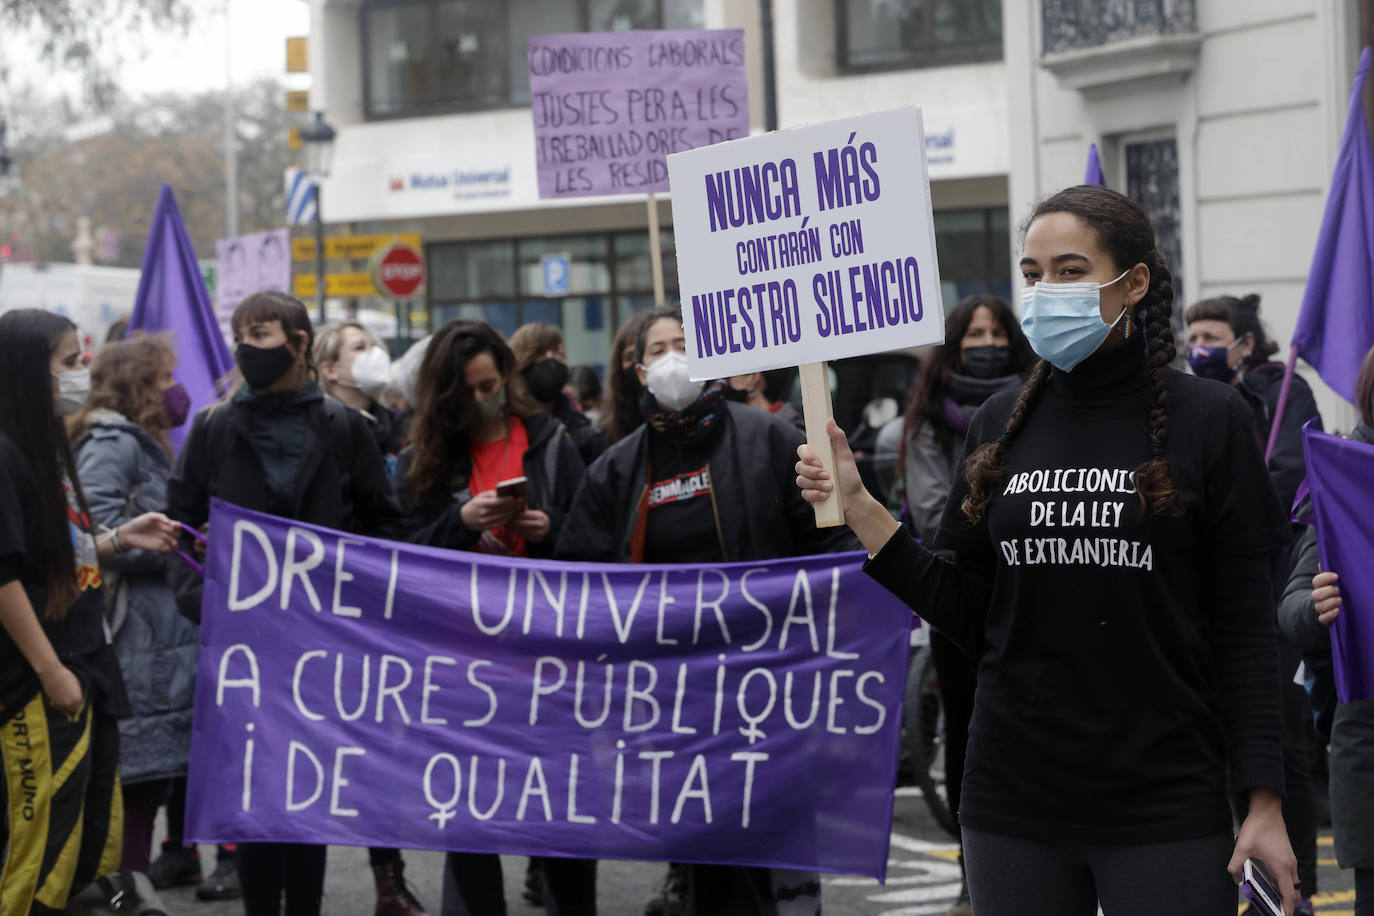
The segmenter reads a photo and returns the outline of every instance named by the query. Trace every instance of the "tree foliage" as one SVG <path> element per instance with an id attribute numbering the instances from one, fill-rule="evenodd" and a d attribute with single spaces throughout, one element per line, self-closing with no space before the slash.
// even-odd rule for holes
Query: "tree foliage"
<path id="1" fill-rule="evenodd" d="M 225 236 L 224 92 L 189 95 L 164 94 L 145 98 L 117 98 L 93 119 L 71 104 L 26 100 L 11 111 L 11 146 L 16 174 L 0 192 L 0 229 L 16 235 L 15 254 L 45 261 L 70 262 L 78 217 L 89 217 L 93 228 L 111 230 L 117 239 L 117 256 L 102 263 L 138 267 L 160 187 L 168 183 L 175 193 L 192 242 L 201 257 L 213 257 L 215 240 Z M 235 129 L 239 168 L 239 224 L 241 233 L 276 228 L 284 223 L 283 173 L 288 162 L 283 87 L 274 80 L 262 80 L 235 91 Z"/>
<path id="2" fill-rule="evenodd" d="M 108 99 L 114 88 L 112 74 L 121 56 L 118 42 L 146 28 L 186 30 L 193 15 L 191 0 L 0 0 L 0 35 L 24 34 L 35 41 L 43 59 L 55 67 L 83 73 L 92 98 Z M 4 61 L 0 59 L 0 84 L 7 79 Z"/>

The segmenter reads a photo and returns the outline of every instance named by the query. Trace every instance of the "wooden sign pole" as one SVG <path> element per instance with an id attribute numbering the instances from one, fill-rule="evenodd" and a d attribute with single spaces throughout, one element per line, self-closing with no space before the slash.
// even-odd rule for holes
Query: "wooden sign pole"
<path id="1" fill-rule="evenodd" d="M 654 297 L 656 307 L 661 307 L 665 305 L 665 297 L 661 246 L 660 239 L 660 226 L 659 213 L 655 193 L 649 192 L 646 199 L 647 207 L 649 243 Z"/>
<path id="2" fill-rule="evenodd" d="M 803 408 L 808 444 L 830 475 L 836 487 L 825 501 L 813 504 L 818 528 L 836 527 L 844 524 L 844 508 L 835 473 L 835 455 L 827 430 L 828 421 L 834 417 L 827 365 L 824 361 L 800 365 L 799 369 L 803 402 Z"/>

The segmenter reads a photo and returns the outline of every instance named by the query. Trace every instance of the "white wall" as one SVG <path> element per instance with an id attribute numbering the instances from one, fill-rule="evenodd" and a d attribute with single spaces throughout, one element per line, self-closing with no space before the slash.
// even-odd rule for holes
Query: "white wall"
<path id="1" fill-rule="evenodd" d="M 1177 308 L 1210 295 L 1260 293 L 1264 320 L 1286 355 L 1318 230 L 1354 64 L 1341 39 L 1353 15 L 1356 0 L 1197 0 L 1197 27 L 1203 39 L 1195 70 L 1182 82 L 1131 87 L 1119 92 L 1090 95 L 1062 86 L 1057 77 L 1040 66 L 1040 3 L 1036 0 L 1004 0 L 1011 143 L 1010 193 L 1013 216 L 1026 213 L 1036 199 L 1082 179 L 1089 142 L 1103 147 L 1108 184 L 1121 189 L 1125 183 L 1122 141 L 1157 132 L 1177 136 L 1179 152 L 1185 282 Z M 1309 373 L 1329 426 L 1349 426 L 1350 409 Z"/>

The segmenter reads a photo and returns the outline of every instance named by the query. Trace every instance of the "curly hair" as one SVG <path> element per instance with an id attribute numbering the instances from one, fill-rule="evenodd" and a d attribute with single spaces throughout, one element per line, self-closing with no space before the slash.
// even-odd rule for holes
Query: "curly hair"
<path id="1" fill-rule="evenodd" d="M 1149 393 L 1147 414 L 1151 447 L 1151 457 L 1133 471 L 1134 483 L 1144 510 L 1157 514 L 1171 513 L 1176 507 L 1176 493 L 1164 455 L 1169 423 L 1167 404 L 1170 387 L 1170 366 L 1176 355 L 1176 344 L 1170 320 L 1174 295 L 1172 276 L 1157 245 L 1152 225 L 1142 208 L 1127 196 L 1100 186 L 1082 185 L 1060 191 L 1038 204 L 1021 229 L 1022 236 L 1039 217 L 1054 213 L 1070 213 L 1093 232 L 1100 246 L 1111 255 L 1117 273 L 1143 263 L 1150 274 L 1149 288 L 1135 307 L 1147 336 Z M 981 446 L 968 457 L 964 471 L 970 489 L 960 508 L 973 523 L 981 519 L 995 487 L 1007 478 L 1006 454 L 1034 408 L 1051 375 L 1051 365 L 1042 358 L 1027 379 L 999 438 Z"/>
<path id="2" fill-rule="evenodd" d="M 1190 306 L 1185 313 L 1185 322 L 1189 324 L 1202 320 L 1215 320 L 1224 322 L 1231 328 L 1238 341 L 1247 334 L 1251 334 L 1254 342 L 1251 352 L 1240 363 L 1241 369 L 1248 370 L 1267 362 L 1279 350 L 1279 345 L 1268 336 L 1260 318 L 1260 294 L 1252 293 L 1243 297 L 1221 296 L 1199 301 Z"/>
<path id="3" fill-rule="evenodd" d="M 89 433 L 91 413 L 102 409 L 117 412 L 154 437 L 170 457 L 172 450 L 168 436 L 167 418 L 159 378 L 162 373 L 174 367 L 177 361 L 169 339 L 165 334 L 138 334 L 134 337 L 106 344 L 91 362 L 91 393 L 84 407 L 68 421 L 68 433 L 73 442 Z"/>
<path id="4" fill-rule="evenodd" d="M 472 471 L 469 435 L 473 432 L 471 408 L 474 401 L 463 372 L 472 359 L 483 353 L 490 354 L 507 386 L 506 415 L 525 418 L 537 412 L 520 389 L 510 384 L 515 374 L 515 357 L 505 339 L 487 323 L 455 318 L 434 333 L 421 362 L 415 391 L 414 424 L 411 437 L 413 459 L 404 479 L 412 500 L 418 506 L 447 493 L 456 479 L 466 478 Z"/>

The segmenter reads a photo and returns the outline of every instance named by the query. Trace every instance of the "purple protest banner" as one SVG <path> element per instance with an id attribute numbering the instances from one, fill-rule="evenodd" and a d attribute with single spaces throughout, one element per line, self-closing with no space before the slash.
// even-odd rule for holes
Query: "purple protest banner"
<path id="1" fill-rule="evenodd" d="M 1368 559 L 1374 554 L 1374 530 L 1369 481 L 1374 478 L 1374 446 L 1321 432 L 1310 425 L 1302 432 L 1321 568 L 1339 573 L 1342 607 L 1330 630 L 1334 672 L 1339 702 L 1345 703 L 1374 698 L 1374 607 L 1370 604 L 1374 591 L 1374 571 Z"/>
<path id="2" fill-rule="evenodd" d="M 749 135 L 748 89 L 743 30 L 679 30 L 535 35 L 529 39 L 530 80 L 540 198 L 554 198 L 667 191 L 669 186 L 665 155 Z"/>
<path id="3" fill-rule="evenodd" d="M 571 564 L 488 557 L 369 539 L 279 519 L 216 502 L 212 508 L 191 761 L 187 836 L 199 842 L 278 841 L 680 862 L 745 864 L 885 876 L 911 616 L 907 608 L 861 573 L 859 553 L 711 567 Z"/>

